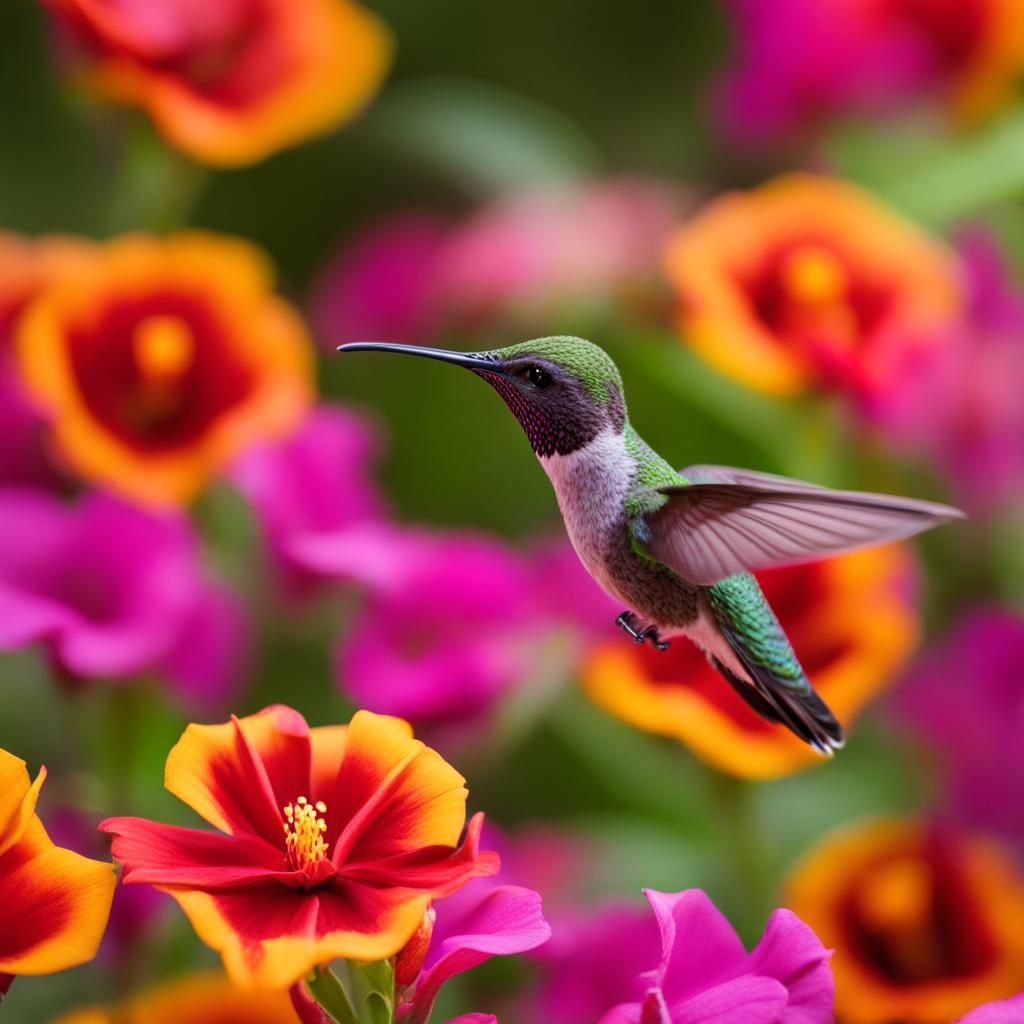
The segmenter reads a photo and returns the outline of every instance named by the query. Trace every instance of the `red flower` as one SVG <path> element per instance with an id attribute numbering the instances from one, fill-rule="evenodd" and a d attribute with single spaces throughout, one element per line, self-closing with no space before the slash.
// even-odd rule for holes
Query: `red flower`
<path id="1" fill-rule="evenodd" d="M 398 953 L 419 927 L 431 899 L 453 892 L 471 878 L 496 872 L 498 855 L 477 850 L 483 815 L 475 815 L 460 846 L 467 794 L 463 778 L 435 752 L 413 738 L 406 723 L 359 711 L 348 727 L 309 728 L 301 715 L 287 707 L 275 706 L 247 718 L 213 726 L 190 725 L 167 759 L 165 786 L 225 834 L 169 826 L 137 818 L 109 819 L 100 828 L 115 835 L 112 853 L 122 865 L 125 883 L 151 883 L 176 898 L 204 942 L 221 952 L 227 972 L 237 984 L 272 988 L 290 985 L 319 965 L 340 957 L 365 961 L 381 960 Z"/>

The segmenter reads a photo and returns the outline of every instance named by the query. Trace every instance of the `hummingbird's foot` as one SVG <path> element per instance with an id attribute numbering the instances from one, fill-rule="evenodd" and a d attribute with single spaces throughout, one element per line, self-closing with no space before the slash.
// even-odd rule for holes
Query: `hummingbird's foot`
<path id="1" fill-rule="evenodd" d="M 656 625 L 640 626 L 633 612 L 626 610 L 617 617 L 615 622 L 618 627 L 622 629 L 639 645 L 649 640 L 656 649 L 663 652 L 670 648 L 670 641 L 661 641 Z"/>

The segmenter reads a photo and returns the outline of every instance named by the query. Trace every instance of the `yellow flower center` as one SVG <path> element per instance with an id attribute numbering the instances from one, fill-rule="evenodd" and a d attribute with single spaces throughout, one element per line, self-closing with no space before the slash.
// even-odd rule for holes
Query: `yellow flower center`
<path id="1" fill-rule="evenodd" d="M 323 800 L 311 805 L 305 796 L 299 796 L 294 803 L 290 803 L 283 808 L 284 830 L 289 863 L 292 869 L 297 871 L 307 869 L 323 860 L 327 853 L 330 844 L 323 838 L 327 828 L 326 822 L 322 816 L 328 810 Z"/>
<path id="2" fill-rule="evenodd" d="M 899 930 L 916 926 L 927 915 L 932 893 L 932 877 L 928 865 L 920 858 L 904 858 L 879 867 L 860 897 L 860 913 L 869 926 L 882 930 Z"/>
<path id="3" fill-rule="evenodd" d="M 819 245 L 808 244 L 800 247 L 787 257 L 782 268 L 782 279 L 784 288 L 791 298 L 801 304 L 812 306 L 832 305 L 842 300 L 848 284 L 847 272 L 835 254 L 827 248 Z"/>
<path id="4" fill-rule="evenodd" d="M 193 366 L 196 353 L 196 343 L 194 335 L 188 324 L 179 317 L 171 315 L 152 315 L 144 319 L 136 326 L 133 338 L 133 353 L 136 366 L 141 374 L 150 380 L 159 382 L 179 379 Z"/>

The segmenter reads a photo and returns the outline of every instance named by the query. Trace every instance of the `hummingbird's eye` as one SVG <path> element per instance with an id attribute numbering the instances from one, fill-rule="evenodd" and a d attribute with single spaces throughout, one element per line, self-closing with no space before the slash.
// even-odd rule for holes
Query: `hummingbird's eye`
<path id="1" fill-rule="evenodd" d="M 542 368 L 538 366 L 533 366 L 528 369 L 527 377 L 529 381 L 534 387 L 542 389 L 547 387 L 551 382 L 551 376 Z"/>

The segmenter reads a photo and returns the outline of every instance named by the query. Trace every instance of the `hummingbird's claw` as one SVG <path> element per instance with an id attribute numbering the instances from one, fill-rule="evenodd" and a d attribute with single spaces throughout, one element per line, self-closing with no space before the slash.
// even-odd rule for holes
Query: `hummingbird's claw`
<path id="1" fill-rule="evenodd" d="M 663 652 L 671 646 L 670 642 L 661 640 L 656 626 L 650 625 L 639 627 L 633 612 L 626 610 L 619 615 L 615 621 L 616 625 L 623 630 L 639 645 L 649 640 L 656 649 Z"/>

